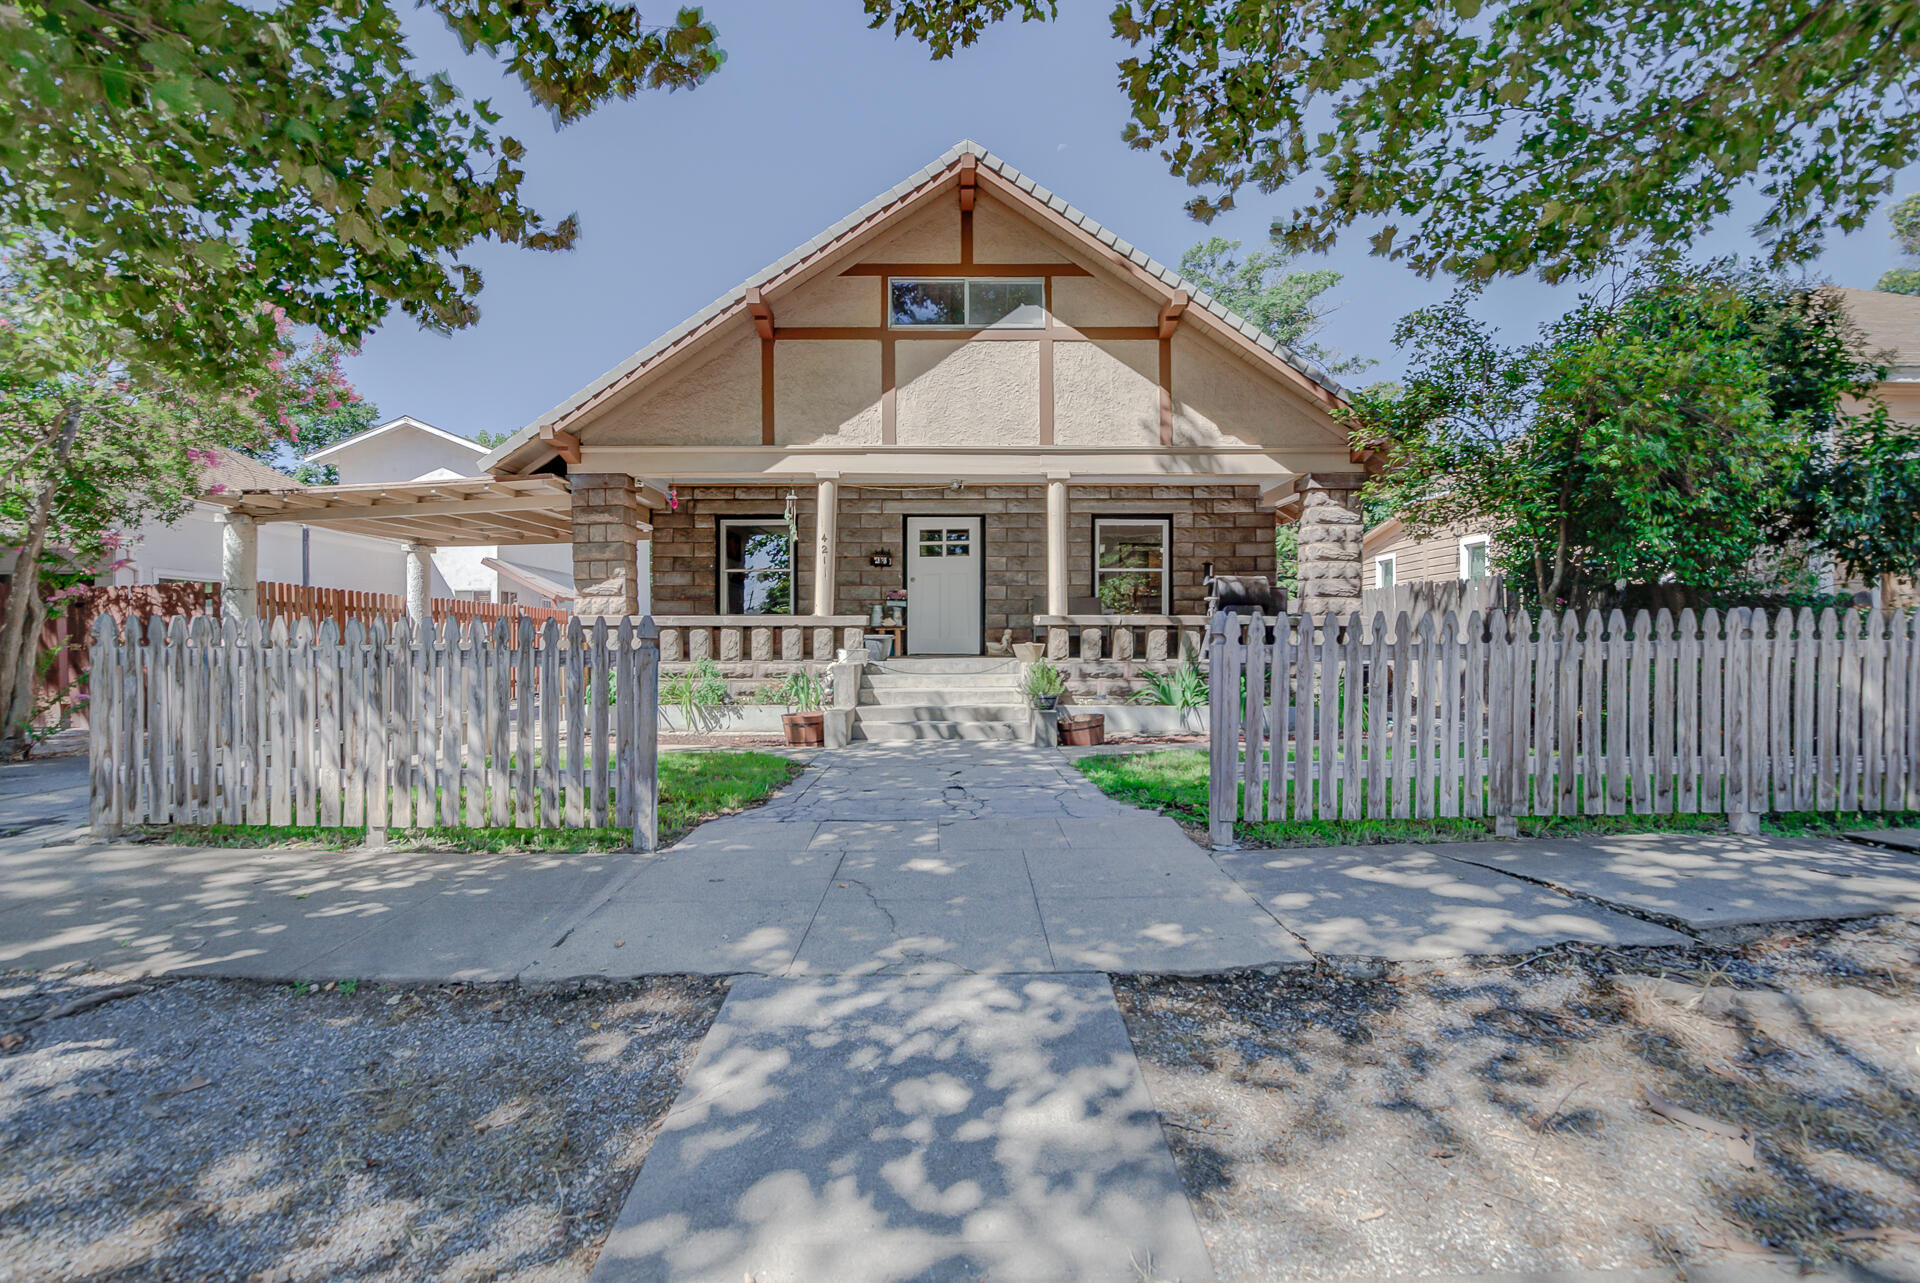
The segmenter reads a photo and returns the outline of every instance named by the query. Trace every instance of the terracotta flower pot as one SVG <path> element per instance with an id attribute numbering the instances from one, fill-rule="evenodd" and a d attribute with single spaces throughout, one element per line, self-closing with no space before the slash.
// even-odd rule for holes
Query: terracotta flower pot
<path id="1" fill-rule="evenodd" d="M 816 711 L 808 713 L 788 713 L 782 715 L 782 724 L 786 743 L 791 746 L 824 746 L 824 713 Z"/>

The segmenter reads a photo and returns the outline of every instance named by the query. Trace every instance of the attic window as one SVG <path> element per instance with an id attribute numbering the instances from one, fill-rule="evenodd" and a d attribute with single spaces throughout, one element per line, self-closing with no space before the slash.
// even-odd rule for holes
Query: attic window
<path id="1" fill-rule="evenodd" d="M 984 328 L 1043 328 L 1046 323 L 1044 281 L 1037 279 L 990 279 L 889 278 L 889 322 L 892 327 Z"/>

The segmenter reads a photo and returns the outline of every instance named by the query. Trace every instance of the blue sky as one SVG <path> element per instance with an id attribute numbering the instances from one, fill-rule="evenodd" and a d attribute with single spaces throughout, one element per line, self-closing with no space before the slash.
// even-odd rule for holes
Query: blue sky
<path id="1" fill-rule="evenodd" d="M 1132 152 L 1119 141 L 1128 110 L 1114 71 L 1126 48 L 1111 37 L 1105 0 L 1066 0 L 1058 23 L 997 28 L 951 62 L 933 63 L 920 45 L 867 29 L 856 0 L 735 0 L 707 5 L 729 57 L 718 75 L 694 92 L 644 94 L 558 132 L 489 61 L 464 59 L 435 19 L 414 22 L 415 47 L 429 66 L 449 67 L 461 89 L 506 111 L 504 126 L 528 146 L 528 192 L 548 215 L 579 214 L 583 233 L 571 254 L 537 254 L 488 246 L 473 257 L 486 276 L 479 324 L 450 337 L 420 332 L 407 317 L 395 317 L 348 366 L 349 378 L 388 416 L 407 413 L 461 434 L 519 428 L 688 315 L 967 136 L 973 138 L 1161 260 L 1171 263 L 1196 239 L 1217 233 L 1261 247 L 1281 197 L 1243 196 L 1242 207 L 1205 229 L 1182 213 L 1188 190 L 1149 152 Z M 1323 342 L 1380 361 L 1361 381 L 1393 376 L 1402 366 L 1389 338 L 1399 316 L 1448 292 L 1449 286 L 1366 254 L 1364 234 L 1349 233 L 1332 253 L 1299 262 L 1345 272 Z M 1841 284 L 1870 287 L 1895 256 L 1884 212 L 1858 234 L 1831 242 L 1815 271 Z M 1496 285 L 1481 308 L 1496 323 L 1523 331 L 1566 307 L 1572 295 L 1531 281 Z M 1711 254 L 1751 250 L 1752 240 L 1734 226 L 1716 230 L 1699 248 Z"/>

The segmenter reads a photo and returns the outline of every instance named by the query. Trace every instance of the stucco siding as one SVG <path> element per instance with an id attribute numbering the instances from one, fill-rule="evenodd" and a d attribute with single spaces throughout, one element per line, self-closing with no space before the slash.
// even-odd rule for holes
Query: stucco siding
<path id="1" fill-rule="evenodd" d="M 1271 445 L 1319 444 L 1340 441 L 1341 435 L 1325 416 L 1276 386 L 1276 380 L 1223 349 L 1214 341 L 1183 325 L 1172 339 L 1173 437 L 1175 444 L 1204 446 L 1226 444 Z"/>
<path id="2" fill-rule="evenodd" d="M 974 259 L 977 264 L 1069 261 L 1055 237 L 1036 226 L 1033 221 L 999 200 L 983 193 L 977 197 L 973 219 Z"/>
<path id="3" fill-rule="evenodd" d="M 596 444 L 736 445 L 760 443 L 762 435 L 760 341 L 750 327 L 722 342 L 710 358 L 688 368 L 648 392 L 626 399 L 581 429 Z"/>
<path id="4" fill-rule="evenodd" d="M 878 445 L 881 439 L 879 342 L 863 340 L 834 341 L 776 344 L 775 359 L 775 440 L 782 445 Z"/>
<path id="5" fill-rule="evenodd" d="M 956 201 L 950 198 L 931 202 L 928 207 L 899 224 L 895 231 L 879 239 L 859 255 L 858 262 L 958 262 L 960 243 Z"/>
<path id="6" fill-rule="evenodd" d="M 875 277 L 851 277 L 834 274 L 817 277 L 793 289 L 771 297 L 769 301 L 778 325 L 785 327 L 812 326 L 870 326 L 882 323 L 882 279 Z"/>
<path id="7" fill-rule="evenodd" d="M 1159 444 L 1159 399 L 1156 343 L 1147 341 L 1056 343 L 1054 347 L 1054 440 L 1061 445 L 1106 445 L 1149 449 Z"/>
<path id="8" fill-rule="evenodd" d="M 1077 328 L 1088 326 L 1143 325 L 1157 324 L 1158 308 L 1149 298 L 1139 292 L 1098 276 L 1079 277 L 1063 276 L 1053 279 L 1053 308 L 1055 317 L 1063 324 Z"/>
<path id="9" fill-rule="evenodd" d="M 1038 344 L 1016 341 L 967 343 L 916 341 L 899 343 L 896 350 L 897 402 L 897 442 L 902 445 L 1031 445 L 1039 442 L 1039 373 Z"/>

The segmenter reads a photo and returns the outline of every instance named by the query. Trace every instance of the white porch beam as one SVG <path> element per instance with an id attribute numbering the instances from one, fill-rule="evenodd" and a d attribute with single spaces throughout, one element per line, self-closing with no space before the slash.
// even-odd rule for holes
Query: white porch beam
<path id="1" fill-rule="evenodd" d="M 231 621 L 258 617 L 258 581 L 257 528 L 253 519 L 245 514 L 227 513 L 222 517 L 222 617 Z"/>

